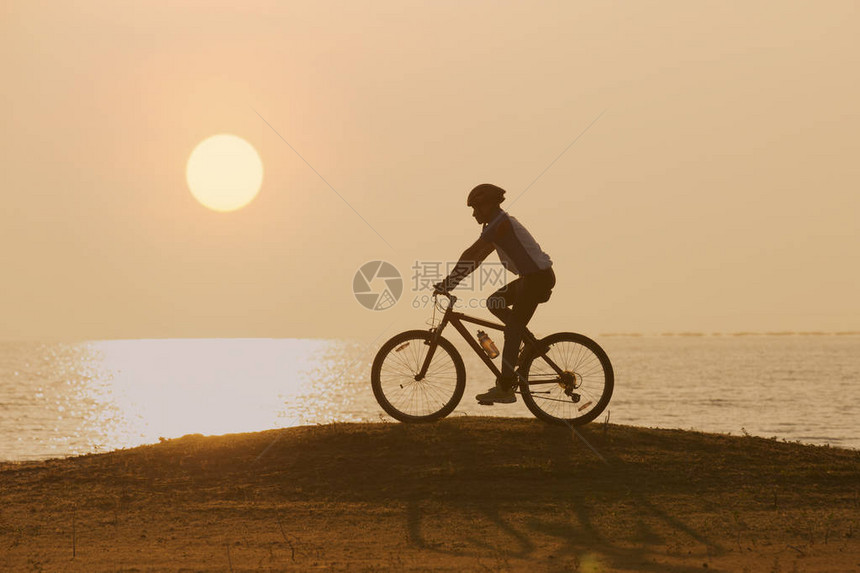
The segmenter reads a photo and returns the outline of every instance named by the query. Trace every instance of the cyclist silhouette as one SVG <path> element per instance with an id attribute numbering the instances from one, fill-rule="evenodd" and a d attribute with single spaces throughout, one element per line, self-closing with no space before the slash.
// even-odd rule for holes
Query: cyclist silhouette
<path id="1" fill-rule="evenodd" d="M 539 304 L 548 301 L 556 281 L 552 266 L 552 261 L 522 224 L 499 207 L 504 200 L 505 190 L 492 184 L 481 184 L 472 189 L 467 198 L 467 206 L 472 207 L 472 215 L 483 228 L 480 237 L 464 251 L 455 267 L 445 279 L 433 286 L 436 292 L 445 293 L 453 289 L 472 272 L 495 250 L 506 269 L 520 276 L 498 290 L 487 299 L 487 308 L 504 323 L 504 345 L 502 356 L 501 376 L 496 380 L 496 384 L 486 392 L 476 396 L 478 402 L 485 405 L 516 402 L 515 389 L 518 383 L 515 368 L 523 333 Z"/>

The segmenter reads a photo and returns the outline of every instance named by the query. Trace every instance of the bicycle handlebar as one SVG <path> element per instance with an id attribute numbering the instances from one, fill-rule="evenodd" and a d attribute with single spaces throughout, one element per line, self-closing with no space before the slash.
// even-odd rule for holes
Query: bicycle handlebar
<path id="1" fill-rule="evenodd" d="M 452 304 L 457 301 L 457 297 L 451 293 L 447 291 L 435 291 L 434 290 L 433 295 L 434 298 L 440 296 L 438 295 L 443 295 L 447 297 L 448 297 Z"/>

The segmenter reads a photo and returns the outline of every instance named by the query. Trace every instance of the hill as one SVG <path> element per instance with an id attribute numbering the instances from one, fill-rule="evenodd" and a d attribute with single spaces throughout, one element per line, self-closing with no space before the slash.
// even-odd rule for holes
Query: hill
<path id="1" fill-rule="evenodd" d="M 341 570 L 366 571 L 484 570 L 575 571 L 839 571 L 860 569 L 860 451 L 811 446 L 750 437 L 596 424 L 575 432 L 528 419 L 452 418 L 430 425 L 374 424 L 334 424 L 214 437 L 194 435 L 147 446 L 101 454 L 0 467 L 0 570 L 145 571 L 157 570 L 270 571 Z"/>

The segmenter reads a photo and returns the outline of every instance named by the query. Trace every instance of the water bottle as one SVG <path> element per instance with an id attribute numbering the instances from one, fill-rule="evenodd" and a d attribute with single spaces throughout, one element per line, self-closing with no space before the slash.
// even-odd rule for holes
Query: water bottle
<path id="1" fill-rule="evenodd" d="M 487 333 L 480 329 L 477 333 L 479 343 L 490 359 L 494 359 L 499 355 L 499 351 L 494 343 L 487 334 Z"/>

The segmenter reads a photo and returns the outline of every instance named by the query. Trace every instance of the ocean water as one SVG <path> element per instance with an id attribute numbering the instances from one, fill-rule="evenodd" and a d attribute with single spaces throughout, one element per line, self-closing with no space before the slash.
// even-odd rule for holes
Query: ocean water
<path id="1" fill-rule="evenodd" d="M 369 347 L 353 341 L 288 339 L 104 340 L 79 343 L 0 343 L 0 461 L 34 460 L 112 450 L 195 433 L 211 435 L 338 421 L 382 421 L 387 419 L 375 402 L 369 384 L 370 365 L 381 342 Z M 809 443 L 860 449 L 860 335 L 672 336 L 613 336 L 595 337 L 608 352 L 616 372 L 615 391 L 607 412 L 600 419 L 622 424 L 764 436 Z M 492 384 L 490 373 L 460 340 L 467 369 L 467 392 L 454 415 L 532 416 L 523 404 L 487 407 L 477 406 L 471 396 Z"/>

